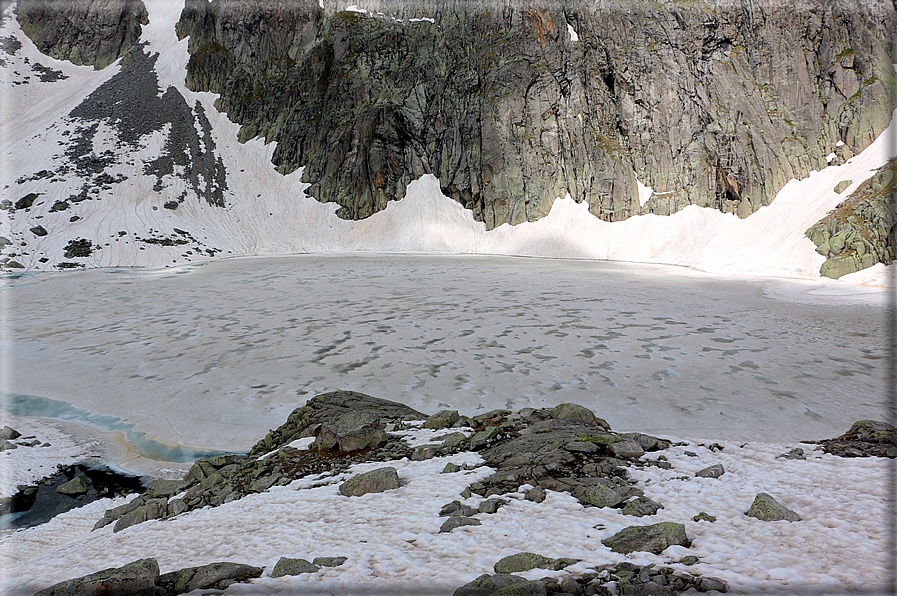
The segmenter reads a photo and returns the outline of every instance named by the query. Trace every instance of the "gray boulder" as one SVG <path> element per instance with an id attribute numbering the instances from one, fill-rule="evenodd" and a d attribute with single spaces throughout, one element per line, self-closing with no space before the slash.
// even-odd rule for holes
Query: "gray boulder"
<path id="1" fill-rule="evenodd" d="M 482 523 L 477 519 L 469 517 L 459 516 L 452 515 L 443 523 L 439 531 L 441 533 L 445 533 L 450 532 L 456 528 L 466 526 L 478 526 Z"/>
<path id="2" fill-rule="evenodd" d="M 616 457 L 638 458 L 644 455 L 645 451 L 637 441 L 631 440 L 624 440 L 620 441 L 616 441 L 610 444 L 610 448 Z"/>
<path id="3" fill-rule="evenodd" d="M 274 569 L 272 570 L 271 577 L 275 578 L 290 575 L 299 575 L 305 573 L 313 573 L 320 570 L 320 566 L 303 559 L 294 559 L 285 557 L 281 557 L 275 565 Z"/>
<path id="4" fill-rule="evenodd" d="M 545 490 L 538 486 L 527 490 L 524 494 L 524 498 L 530 501 L 540 503 L 544 501 L 547 496 Z"/>
<path id="5" fill-rule="evenodd" d="M 714 464 L 695 473 L 695 477 L 712 478 L 718 478 L 726 473 L 722 464 Z"/>
<path id="6" fill-rule="evenodd" d="M 66 495 L 71 497 L 75 497 L 86 494 L 93 484 L 90 478 L 83 474 L 79 474 L 78 476 L 62 484 L 56 488 L 56 492 L 60 494 Z"/>
<path id="7" fill-rule="evenodd" d="M 156 582 L 159 577 L 159 566 L 155 559 L 150 558 L 135 561 L 118 568 L 111 568 L 59 583 L 39 591 L 33 596 L 156 596 Z"/>
<path id="8" fill-rule="evenodd" d="M 342 437 L 350 437 L 344 446 L 353 450 L 359 442 L 363 443 L 363 438 L 350 436 L 364 429 L 379 430 L 380 418 L 378 414 L 368 411 L 349 411 L 334 419 L 325 421 L 315 432 L 315 438 L 314 447 L 318 449 L 330 449 L 339 446 L 340 451 L 348 451 L 339 443 Z"/>
<path id="9" fill-rule="evenodd" d="M 158 577 L 156 584 L 160 589 L 161 596 L 174 596 L 200 589 L 218 589 L 222 590 L 235 583 L 247 581 L 261 576 L 263 568 L 243 564 L 228 562 L 215 562 L 207 565 L 187 568 L 164 574 Z"/>
<path id="10" fill-rule="evenodd" d="M 345 496 L 360 496 L 370 493 L 375 493 L 397 488 L 400 486 L 399 478 L 396 469 L 392 467 L 384 467 L 354 476 L 340 485 L 339 492 Z"/>
<path id="11" fill-rule="evenodd" d="M 585 407 L 578 404 L 568 403 L 562 403 L 555 407 L 551 411 L 551 416 L 553 419 L 562 420 L 579 421 L 602 428 L 604 430 L 610 430 L 608 423 L 602 419 L 597 417 L 592 411 Z"/>
<path id="12" fill-rule="evenodd" d="M 547 593 L 544 585 L 539 581 L 530 581 L 514 575 L 504 574 L 498 574 L 492 575 L 484 574 L 455 590 L 452 596 L 543 596 Z"/>
<path id="13" fill-rule="evenodd" d="M 128 527 L 153 519 L 161 519 L 167 515 L 167 500 L 163 498 L 158 499 L 149 499 L 134 509 L 118 517 L 113 528 L 113 532 L 118 532 Z"/>
<path id="14" fill-rule="evenodd" d="M 424 428 L 436 430 L 446 428 L 450 428 L 455 424 L 460 421 L 460 416 L 457 410 L 444 410 L 429 416 L 422 426 Z"/>
<path id="15" fill-rule="evenodd" d="M 317 557 L 312 561 L 313 565 L 317 565 L 323 567 L 335 567 L 340 566 L 349 559 L 346 557 Z"/>
<path id="16" fill-rule="evenodd" d="M 492 514 L 496 513 L 499 508 L 509 502 L 505 499 L 497 498 L 490 498 L 485 501 L 481 502 L 478 507 L 478 512 L 488 514 Z"/>
<path id="17" fill-rule="evenodd" d="M 675 545 L 690 546 L 684 525 L 678 523 L 670 522 L 661 522 L 661 523 L 645 526 L 631 526 L 623 529 L 607 539 L 602 540 L 602 544 L 610 548 L 614 552 L 626 554 L 637 551 L 659 554 L 669 546 Z"/>
<path id="18" fill-rule="evenodd" d="M 625 515 L 636 516 L 640 517 L 653 515 L 657 513 L 657 511 L 664 508 L 661 504 L 655 502 L 649 498 L 642 496 L 640 496 L 626 503 L 620 511 Z"/>
<path id="19" fill-rule="evenodd" d="M 789 509 L 780 503 L 770 495 L 766 493 L 758 493 L 755 498 L 750 508 L 745 515 L 759 519 L 762 521 L 778 521 L 783 520 L 791 522 L 800 521 L 801 517 L 795 512 Z"/>
<path id="20" fill-rule="evenodd" d="M 512 555 L 506 556 L 494 564 L 494 569 L 496 573 L 505 574 L 527 571 L 534 568 L 553 570 L 559 570 L 576 563 L 577 561 L 573 559 L 558 559 L 550 558 L 530 552 L 523 552 Z"/>
<path id="21" fill-rule="evenodd" d="M 433 458 L 437 455 L 442 446 L 441 444 L 429 444 L 415 447 L 410 459 L 413 461 L 422 461 Z"/>
<path id="22" fill-rule="evenodd" d="M 612 480 L 604 478 L 597 478 L 593 479 L 588 479 L 588 484 L 581 484 L 574 489 L 571 494 L 583 503 L 599 507 L 613 507 L 621 503 L 629 496 L 630 492 L 628 488 L 619 486 Z"/>
<path id="23" fill-rule="evenodd" d="M 12 428 L 7 425 L 3 425 L 5 426 L 0 430 L 0 440 L 13 440 L 21 437 L 21 433 Z"/>
<path id="24" fill-rule="evenodd" d="M 388 439 L 385 431 L 380 429 L 368 428 L 363 428 L 357 430 L 351 431 L 339 437 L 337 444 L 339 451 L 344 452 L 348 452 L 359 451 L 363 449 L 380 447 L 386 444 Z"/>

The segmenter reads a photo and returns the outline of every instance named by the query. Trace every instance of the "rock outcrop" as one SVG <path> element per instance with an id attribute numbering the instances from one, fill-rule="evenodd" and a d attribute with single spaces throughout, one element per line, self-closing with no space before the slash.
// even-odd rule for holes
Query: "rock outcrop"
<path id="1" fill-rule="evenodd" d="M 515 0 L 390 2 L 358 0 L 359 13 L 333 1 L 297 4 L 284 0 L 233 2 L 188 0 L 177 27 L 179 36 L 190 36 L 187 82 L 192 89 L 221 94 L 216 106 L 241 126 L 240 139 L 259 137 L 278 143 L 272 159 L 283 174 L 303 167 L 310 194 L 322 202 L 339 202 L 341 218 L 363 219 L 403 196 L 407 183 L 428 172 L 439 177 L 443 190 L 490 227 L 540 219 L 560 195 L 588 202 L 591 213 L 608 222 L 643 213 L 669 214 L 693 203 L 745 216 L 769 202 L 786 181 L 825 167 L 827 154 L 841 161 L 859 152 L 887 126 L 891 108 L 887 88 L 895 82 L 888 41 L 897 24 L 893 3 L 880 0 L 816 2 L 765 0 L 747 3 L 707 1 L 683 3 L 569 1 L 531 7 Z"/>
<path id="2" fill-rule="evenodd" d="M 897 429 L 886 422 L 867 420 L 861 420 L 854 423 L 845 434 L 833 439 L 818 441 L 825 452 L 844 457 L 866 457 L 871 456 L 897 458 Z"/>
<path id="3" fill-rule="evenodd" d="M 858 271 L 879 263 L 887 265 L 897 259 L 897 206 L 892 198 L 897 190 L 897 158 L 892 158 L 880 171 L 862 184 L 844 201 L 806 232 L 807 237 L 817 245 L 816 251 L 827 258 L 819 270 L 821 275 L 836 279 L 844 275 Z M 842 185 L 841 192 L 849 185 Z"/>
<path id="4" fill-rule="evenodd" d="M 45 0 L 17 0 L 16 14 L 23 31 L 43 53 L 61 60 L 68 60 L 79 65 L 92 65 L 97 69 L 104 68 L 125 54 L 139 39 L 142 25 L 148 24 L 148 13 L 141 0 L 68 0 L 64 2 L 49 2 Z"/>
<path id="5" fill-rule="evenodd" d="M 173 596 L 201 589 L 225 589 L 234 583 L 247 581 L 261 576 L 263 569 L 239 563 L 221 562 L 195 567 L 186 568 L 161 575 L 157 561 L 153 557 L 135 561 L 118 568 L 111 568 L 81 577 L 59 583 L 39 591 L 34 596 Z"/>

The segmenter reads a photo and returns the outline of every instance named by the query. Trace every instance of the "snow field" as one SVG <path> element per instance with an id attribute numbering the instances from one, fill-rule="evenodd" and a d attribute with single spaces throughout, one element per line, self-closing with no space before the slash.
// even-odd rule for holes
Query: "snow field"
<path id="1" fill-rule="evenodd" d="M 885 580 L 884 473 L 888 461 L 875 458 L 844 459 L 816 452 L 806 444 L 807 461 L 776 460 L 774 456 L 793 448 L 794 444 L 722 444 L 724 450 L 714 452 L 694 442 L 663 451 L 674 467 L 670 470 L 651 467 L 629 469 L 647 496 L 665 505 L 654 517 L 634 518 L 608 508 L 584 508 L 568 494 L 550 491 L 543 504 L 523 500 L 527 485 L 504 497 L 510 502 L 493 515 L 478 515 L 482 525 L 441 533 L 440 506 L 457 498 L 474 507 L 482 498 L 461 499 L 460 492 L 468 485 L 493 473 L 487 466 L 452 474 L 440 474 L 446 463 L 479 465 L 483 460 L 474 452 L 415 462 L 405 460 L 359 464 L 341 475 L 310 477 L 214 508 L 206 508 L 163 521 L 149 521 L 113 534 L 111 526 L 89 531 L 105 510 L 128 499 L 103 500 L 59 516 L 49 523 L 0 537 L 1 584 L 8 595 L 29 594 L 45 585 L 145 557 L 156 557 L 163 572 L 224 560 L 268 567 L 261 580 L 230 586 L 228 594 L 333 593 L 448 593 L 482 573 L 490 573 L 497 559 L 522 551 L 582 560 L 564 571 L 533 570 L 520 575 L 533 579 L 581 573 L 593 567 L 629 560 L 637 564 L 673 565 L 682 572 L 716 577 L 727 582 L 731 591 L 793 590 L 796 595 L 810 588 L 822 588 L 831 593 L 874 587 Z M 599 542 L 628 525 L 643 525 L 662 521 L 684 523 L 693 547 L 671 547 L 659 555 L 645 553 L 615 554 Z M 337 486 L 349 476 L 387 465 L 396 467 L 403 485 L 399 489 L 356 497 L 341 497 Z M 347 556 L 346 564 L 297 577 L 269 578 L 270 571 L 281 556 L 310 559 L 319 556 Z M 763 522 L 744 516 L 756 492 L 768 492 L 802 516 L 801 522 Z M 694 471 L 721 462 L 727 471 L 720 479 L 693 478 Z M 434 431 L 406 431 L 415 444 L 430 442 Z M 674 562 L 690 553 L 702 561 L 688 568 Z M 718 518 L 715 523 L 690 521 L 700 510 Z"/>

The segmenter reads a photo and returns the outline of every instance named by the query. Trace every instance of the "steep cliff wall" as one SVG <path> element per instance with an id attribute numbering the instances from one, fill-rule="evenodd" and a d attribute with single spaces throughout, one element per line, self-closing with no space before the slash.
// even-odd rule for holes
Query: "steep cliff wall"
<path id="1" fill-rule="evenodd" d="M 342 4 L 280 0 L 187 0 L 177 31 L 190 38 L 189 87 L 221 94 L 217 107 L 242 126 L 241 139 L 261 136 L 278 144 L 272 160 L 284 174 L 303 166 L 312 197 L 341 204 L 340 217 L 363 219 L 403 195 L 405 184 L 425 173 L 438 175 L 444 190 L 491 227 L 541 218 L 558 195 L 588 201 L 591 213 L 610 222 L 643 213 L 669 214 L 692 203 L 746 216 L 769 201 L 787 180 L 844 160 L 868 145 L 886 126 L 890 111 L 887 87 L 894 81 L 889 38 L 897 23 L 891 2 L 802 1 L 716 2 L 561 2 L 537 5 L 503 0 L 476 2 L 356 2 L 366 13 L 341 11 Z M 655 191 L 648 202 L 640 202 L 637 180 Z"/>
<path id="2" fill-rule="evenodd" d="M 148 23 L 147 11 L 141 0 L 74 0 L 58 1 L 36 0 L 18 0 L 16 14 L 23 31 L 43 53 L 58 59 L 68 60 L 79 65 L 92 65 L 99 69 L 104 68 L 125 54 L 140 37 L 141 26 Z"/>

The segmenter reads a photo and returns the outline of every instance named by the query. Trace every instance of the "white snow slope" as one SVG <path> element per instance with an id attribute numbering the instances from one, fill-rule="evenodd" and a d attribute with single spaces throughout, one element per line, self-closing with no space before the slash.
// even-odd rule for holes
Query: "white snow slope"
<path id="1" fill-rule="evenodd" d="M 334 215 L 337 205 L 322 204 L 305 195 L 300 171 L 282 177 L 269 161 L 275 146 L 256 139 L 241 145 L 235 141 L 238 127 L 214 109 L 215 94 L 190 92 L 184 84 L 188 40 L 177 40 L 174 29 L 183 0 L 146 1 L 151 20 L 141 36 L 151 54 L 158 54 L 155 71 L 159 79 L 159 94 L 173 86 L 191 106 L 198 100 L 211 123 L 216 155 L 221 158 L 229 177 L 225 208 L 212 206 L 197 198 L 176 174 L 166 176 L 162 190 L 153 190 L 155 180 L 142 172 L 143 164 L 157 156 L 168 135 L 165 129 L 143 137 L 139 149 L 116 147 L 114 131 L 101 121 L 93 141 L 96 156 L 115 148 L 121 158 L 109 168 L 128 178 L 62 211 L 50 211 L 51 205 L 70 196 L 84 180 L 73 173 L 30 179 L 37 171 L 58 169 L 65 161 L 58 148 L 82 122 L 63 116 L 120 69 L 118 63 L 99 72 L 44 57 L 20 30 L 14 18 L 6 18 L 0 36 L 14 36 L 23 46 L 15 55 L 6 55 L 2 84 L 4 109 L 0 129 L 3 151 L 0 184 L 11 202 L 28 193 L 42 193 L 28 211 L 3 212 L 0 231 L 17 245 L 6 254 L 29 270 L 53 270 L 70 239 L 89 238 L 97 249 L 88 257 L 76 257 L 73 262 L 89 267 L 118 266 L 160 267 L 210 259 L 208 249 L 218 256 L 335 252 L 402 252 L 517 255 L 615 260 L 682 265 L 725 274 L 816 278 L 823 259 L 803 232 L 852 192 L 893 154 L 892 125 L 874 144 L 842 165 L 829 167 L 801 181 L 792 180 L 778 194 L 773 203 L 745 219 L 692 205 L 669 217 L 648 215 L 612 223 L 600 221 L 569 197 L 557 199 L 549 215 L 540 221 L 488 230 L 457 203 L 442 195 L 437 179 L 428 175 L 410 184 L 405 198 L 362 222 L 343 221 Z M 25 74 L 38 61 L 69 76 L 64 80 L 46 83 Z M 187 245 L 163 246 L 140 241 L 150 236 L 178 238 L 179 229 L 193 237 Z M 187 191 L 187 198 L 174 212 L 161 206 Z M 857 282 L 864 285 L 883 285 L 880 272 Z M 853 181 L 840 196 L 832 190 L 841 179 Z M 30 230 L 40 224 L 50 233 L 38 237 Z"/>

